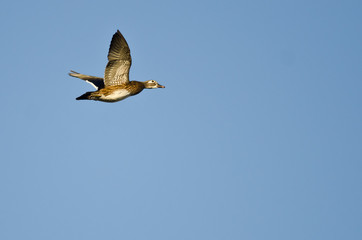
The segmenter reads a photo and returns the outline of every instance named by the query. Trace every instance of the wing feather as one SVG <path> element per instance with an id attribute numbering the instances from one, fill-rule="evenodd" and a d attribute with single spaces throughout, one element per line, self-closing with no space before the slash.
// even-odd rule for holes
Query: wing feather
<path id="1" fill-rule="evenodd" d="M 84 80 L 92 85 L 97 89 L 101 89 L 104 88 L 104 82 L 103 78 L 99 77 L 92 76 L 88 75 L 81 74 L 77 72 L 70 70 L 72 71 L 68 74 L 71 76 Z"/>
<path id="2" fill-rule="evenodd" d="M 109 50 L 108 57 L 108 63 L 105 70 L 104 81 L 105 86 L 121 85 L 129 82 L 129 72 L 131 65 L 132 60 L 131 59 L 130 50 L 128 45 L 125 39 L 118 29 L 117 32 L 113 35 Z"/>

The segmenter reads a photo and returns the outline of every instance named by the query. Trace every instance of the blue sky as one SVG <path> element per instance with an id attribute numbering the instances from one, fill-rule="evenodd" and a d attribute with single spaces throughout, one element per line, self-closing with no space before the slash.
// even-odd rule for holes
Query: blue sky
<path id="1" fill-rule="evenodd" d="M 83 1 L 60 1 L 5 1 L 0 9 L 2 82 L 0 152 L 0 239 L 72 240 L 79 239 L 175 239 L 228 239 L 264 240 L 269 239 L 362 239 L 361 174 L 362 161 L 361 66 L 362 58 L 361 1 L 353 1 Z M 133 59 L 130 76 L 135 80 L 155 79 L 167 88 L 145 91 L 138 95 L 114 104 L 90 101 L 75 101 L 77 97 L 93 87 L 66 74 L 71 70 L 102 77 L 111 38 L 118 28 L 128 41 Z"/>

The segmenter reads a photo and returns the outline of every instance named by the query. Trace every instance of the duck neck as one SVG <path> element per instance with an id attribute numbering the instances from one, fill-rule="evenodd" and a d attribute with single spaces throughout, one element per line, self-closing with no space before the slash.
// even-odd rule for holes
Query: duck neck
<path id="1" fill-rule="evenodd" d="M 132 87 L 132 95 L 135 95 L 140 93 L 145 87 L 143 82 L 135 81 L 131 81 L 130 83 Z"/>

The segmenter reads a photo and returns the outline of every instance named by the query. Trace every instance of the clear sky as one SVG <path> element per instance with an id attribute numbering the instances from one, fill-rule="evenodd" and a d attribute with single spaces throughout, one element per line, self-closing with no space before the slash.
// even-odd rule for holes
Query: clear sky
<path id="1" fill-rule="evenodd" d="M 151 240 L 279 240 L 362 239 L 362 94 L 362 1 L 283 0 L 195 1 L 91 1 L 64 0 L 60 1 L 3 1 L 0 8 L 1 44 L 0 193 L 0 240 L 94 240 L 98 239 Z M 134 80 L 154 79 L 167 88 L 145 91 L 138 95 L 116 103 L 74 100 L 93 87 L 67 75 L 70 69 L 89 75 L 103 76 L 110 40 L 118 28 L 129 42 L 133 59 L 130 76 Z"/>

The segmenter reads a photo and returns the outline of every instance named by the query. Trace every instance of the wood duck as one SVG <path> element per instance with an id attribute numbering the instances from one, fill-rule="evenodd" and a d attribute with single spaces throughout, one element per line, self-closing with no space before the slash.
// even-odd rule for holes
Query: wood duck
<path id="1" fill-rule="evenodd" d="M 117 32 L 113 35 L 108 54 L 108 64 L 106 65 L 104 78 L 80 74 L 74 71 L 70 71 L 69 75 L 75 77 L 82 79 L 94 86 L 98 90 L 93 92 L 88 92 L 76 98 L 76 100 L 93 100 L 107 102 L 116 102 L 139 93 L 144 89 L 161 88 L 166 88 L 159 84 L 154 80 L 150 80 L 142 82 L 136 81 L 129 81 L 129 72 L 132 60 L 129 47 L 125 39 L 118 29 Z"/>

